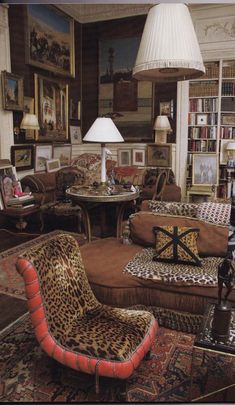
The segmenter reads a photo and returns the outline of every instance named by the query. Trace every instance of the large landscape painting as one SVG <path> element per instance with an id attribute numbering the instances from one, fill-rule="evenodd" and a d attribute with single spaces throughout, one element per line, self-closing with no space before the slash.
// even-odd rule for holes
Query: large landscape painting
<path id="1" fill-rule="evenodd" d="M 64 14 L 54 7 L 53 6 L 36 4 L 29 4 L 27 9 L 28 11 L 28 26 L 26 50 L 27 58 L 27 62 L 41 68 L 65 75 L 74 76 L 74 27 L 72 18 Z"/>
<path id="2" fill-rule="evenodd" d="M 153 132 L 151 127 L 152 113 L 152 83 L 145 81 L 140 82 L 132 78 L 132 71 L 135 61 L 140 41 L 140 37 L 129 37 L 127 38 L 100 40 L 99 49 L 99 115 L 112 118 L 125 140 L 134 142 L 151 140 Z"/>

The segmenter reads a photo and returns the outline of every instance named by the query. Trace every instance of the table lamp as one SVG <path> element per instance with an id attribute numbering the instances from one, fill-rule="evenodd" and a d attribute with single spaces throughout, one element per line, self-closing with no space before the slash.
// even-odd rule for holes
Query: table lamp
<path id="1" fill-rule="evenodd" d="M 153 129 L 155 130 L 155 143 L 167 143 L 167 133 L 172 131 L 171 128 L 170 123 L 167 116 L 165 115 L 158 115 L 155 120 Z"/>
<path id="2" fill-rule="evenodd" d="M 36 130 L 40 129 L 40 128 L 37 116 L 35 114 L 25 113 L 20 125 L 20 128 L 23 129 L 28 130 L 26 129 Z"/>
<path id="3" fill-rule="evenodd" d="M 88 131 L 82 141 L 101 143 L 101 183 L 103 186 L 106 182 L 106 152 L 105 143 L 112 143 L 125 142 L 119 131 L 113 122 L 111 118 L 98 117 L 94 122 Z"/>

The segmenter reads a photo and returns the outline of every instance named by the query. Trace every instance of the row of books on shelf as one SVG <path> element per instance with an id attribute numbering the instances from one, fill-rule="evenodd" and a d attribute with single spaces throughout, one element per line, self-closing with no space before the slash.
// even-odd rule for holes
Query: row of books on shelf
<path id="1" fill-rule="evenodd" d="M 235 77 L 235 63 L 233 62 L 229 63 L 226 63 L 226 66 L 223 66 L 222 69 L 222 75 L 224 78 L 227 77 Z"/>
<path id="2" fill-rule="evenodd" d="M 192 112 L 217 112 L 218 110 L 218 98 L 199 98 L 195 99 L 190 99 L 189 102 L 189 111 Z"/>
<path id="3" fill-rule="evenodd" d="M 215 142 L 212 140 L 207 140 L 209 141 L 203 140 L 201 140 L 189 139 L 188 144 L 188 151 L 195 152 L 216 152 L 216 142 Z"/>
<path id="4" fill-rule="evenodd" d="M 193 139 L 198 139 L 203 138 L 216 140 L 217 131 L 217 127 L 213 126 L 212 127 L 208 127 L 204 126 L 206 127 L 189 127 L 188 130 L 188 138 Z"/>
<path id="5" fill-rule="evenodd" d="M 217 125 L 217 115 L 216 113 L 204 114 L 189 113 L 188 120 L 188 124 L 191 125 Z"/>
<path id="6" fill-rule="evenodd" d="M 189 91 L 189 97 L 194 97 L 213 96 L 217 96 L 218 94 L 218 82 L 208 82 L 204 81 L 199 83 L 195 82 L 191 82 L 190 84 Z"/>
<path id="7" fill-rule="evenodd" d="M 234 96 L 235 94 L 235 82 L 230 82 L 224 81 L 222 84 L 222 96 Z"/>
<path id="8" fill-rule="evenodd" d="M 223 139 L 235 139 L 235 127 L 220 127 L 220 138 Z"/>
<path id="9" fill-rule="evenodd" d="M 211 63 L 205 64 L 205 73 L 204 78 L 218 78 L 219 76 L 219 67 L 218 62 L 213 62 L 215 63 Z"/>

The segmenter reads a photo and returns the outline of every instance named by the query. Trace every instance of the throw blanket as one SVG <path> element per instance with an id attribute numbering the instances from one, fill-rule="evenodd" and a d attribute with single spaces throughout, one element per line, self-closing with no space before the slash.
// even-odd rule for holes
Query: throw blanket
<path id="1" fill-rule="evenodd" d="M 152 260 L 156 250 L 152 248 L 144 248 L 141 252 L 137 253 L 131 261 L 124 268 L 123 272 L 144 279 L 151 279 L 160 282 L 174 285 L 189 286 L 203 286 L 210 287 L 217 286 L 217 271 L 218 265 L 223 259 L 216 257 L 210 257 L 201 259 L 202 266 L 201 267 L 185 264 L 180 264 L 157 262 Z"/>

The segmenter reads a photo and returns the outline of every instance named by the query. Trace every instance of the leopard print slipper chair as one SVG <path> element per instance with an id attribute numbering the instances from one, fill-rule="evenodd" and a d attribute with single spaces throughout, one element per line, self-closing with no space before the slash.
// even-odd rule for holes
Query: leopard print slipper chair
<path id="1" fill-rule="evenodd" d="M 36 336 L 43 350 L 50 356 L 59 362 L 78 371 L 96 375 L 96 393 L 99 393 L 99 376 L 127 379 L 138 366 L 145 355 L 149 353 L 155 337 L 158 325 L 152 314 L 146 311 L 132 310 L 109 307 L 98 302 L 91 289 L 84 268 L 78 243 L 70 234 L 60 234 L 33 247 L 17 259 L 16 268 L 24 279 L 29 311 Z"/>

